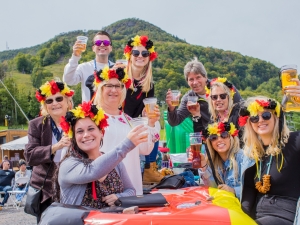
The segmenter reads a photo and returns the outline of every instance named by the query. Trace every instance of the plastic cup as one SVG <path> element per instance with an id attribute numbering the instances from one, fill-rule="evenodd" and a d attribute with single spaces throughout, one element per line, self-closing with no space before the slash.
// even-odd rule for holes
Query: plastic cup
<path id="1" fill-rule="evenodd" d="M 177 106 L 179 105 L 179 101 L 181 92 L 178 90 L 173 90 L 171 91 L 172 95 L 171 105 L 173 106 Z"/>
<path id="2" fill-rule="evenodd" d="M 132 118 L 134 119 L 130 120 L 130 122 L 133 128 L 134 127 L 141 125 L 147 126 L 148 122 L 148 118 L 146 117 L 138 117 L 136 118 Z M 148 130 L 147 130 L 143 132 L 141 133 L 143 134 L 148 134 Z"/>
<path id="3" fill-rule="evenodd" d="M 126 67 L 128 65 L 128 61 L 125 59 L 117 59 L 116 62 L 116 64 L 124 64 Z"/>
<path id="4" fill-rule="evenodd" d="M 202 136 L 200 132 L 196 132 L 198 133 L 190 133 L 189 138 L 190 136 L 190 143 L 191 151 L 193 155 L 192 162 L 192 167 L 195 168 L 201 168 L 201 156 L 200 156 L 202 144 Z"/>
<path id="5" fill-rule="evenodd" d="M 188 96 L 188 100 L 187 105 L 188 110 L 196 110 L 197 108 L 197 106 L 198 96 Z"/>
<path id="6" fill-rule="evenodd" d="M 145 104 L 145 109 L 148 117 L 151 118 L 156 117 L 155 108 L 155 107 L 157 103 L 157 98 L 153 97 L 151 98 L 146 98 L 143 100 L 144 106 Z"/>
<path id="7" fill-rule="evenodd" d="M 84 36 L 77 36 L 77 41 L 80 41 L 79 47 L 81 48 L 79 49 L 82 53 L 83 52 L 86 50 L 87 40 L 88 42 L 88 37 Z"/>

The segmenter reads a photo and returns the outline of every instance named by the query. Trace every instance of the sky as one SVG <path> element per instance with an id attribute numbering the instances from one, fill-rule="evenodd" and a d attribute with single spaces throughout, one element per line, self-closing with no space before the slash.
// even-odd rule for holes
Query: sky
<path id="1" fill-rule="evenodd" d="M 123 19 L 132 18 L 137 18 L 148 22 L 179 38 L 184 39 L 190 44 L 233 51 L 270 62 L 278 67 L 288 64 L 296 64 L 300 69 L 300 0 L 253 0 L 249 1 L 243 0 L 187 0 L 183 1 L 175 0 L 152 0 L 148 1 L 140 0 L 111 0 L 107 1 L 89 0 L 82 1 L 76 0 L 53 0 L 49 1 L 41 0 L 0 0 L 0 51 L 6 50 L 6 45 L 11 49 L 29 47 L 43 43 L 63 32 L 78 30 L 100 30 L 104 27 Z"/>

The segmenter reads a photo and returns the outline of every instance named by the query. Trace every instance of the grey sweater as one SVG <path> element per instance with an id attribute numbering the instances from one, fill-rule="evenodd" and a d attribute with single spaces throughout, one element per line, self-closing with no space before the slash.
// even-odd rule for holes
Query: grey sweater
<path id="1" fill-rule="evenodd" d="M 120 176 L 124 186 L 124 193 L 116 193 L 117 197 L 130 196 L 135 195 L 135 190 L 129 178 L 126 170 L 122 162 L 121 162 L 128 152 L 129 152 L 136 147 L 130 140 L 126 138 L 123 142 L 118 145 L 115 149 L 99 157 L 89 164 L 85 165 L 80 159 L 74 157 L 70 157 L 63 161 L 60 166 L 59 170 L 58 181 L 60 185 L 60 202 L 66 204 L 81 205 L 82 201 L 86 188 L 87 184 L 93 181 L 97 180 L 101 178 L 107 174 L 115 168 L 117 172 Z"/>

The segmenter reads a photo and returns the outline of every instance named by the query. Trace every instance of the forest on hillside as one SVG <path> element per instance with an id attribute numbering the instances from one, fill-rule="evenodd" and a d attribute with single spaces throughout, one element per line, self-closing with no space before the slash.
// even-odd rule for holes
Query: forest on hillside
<path id="1" fill-rule="evenodd" d="M 240 53 L 209 47 L 204 47 L 190 44 L 174 35 L 169 34 L 156 26 L 145 21 L 133 18 L 118 21 L 108 26 L 103 28 L 111 34 L 113 42 L 113 51 L 109 59 L 113 61 L 117 59 L 124 58 L 123 53 L 123 49 L 128 40 L 136 35 L 148 35 L 150 39 L 154 42 L 155 49 L 158 53 L 158 58 L 153 63 L 153 73 L 155 85 L 155 94 L 160 101 L 164 101 L 165 95 L 168 88 L 181 90 L 183 94 L 189 89 L 183 75 L 183 71 L 184 65 L 195 57 L 203 63 L 208 73 L 208 78 L 225 77 L 237 87 L 244 98 L 255 95 L 264 95 L 281 100 L 282 97 L 278 75 L 279 69 L 270 63 L 256 58 L 241 55 Z M 94 30 L 87 31 L 74 31 L 60 34 L 46 42 L 29 48 L 0 52 L 0 77 L 11 91 L 30 120 L 39 113 L 39 105 L 34 97 L 35 91 L 42 83 L 53 78 L 53 71 L 49 70 L 49 65 L 54 65 L 68 60 L 72 52 L 72 46 L 75 41 L 77 35 L 84 35 L 89 37 L 89 41 L 87 47 L 87 51 L 82 54 L 81 62 L 92 60 L 94 58 L 94 54 L 91 50 L 93 36 L 98 31 Z M 11 98 L 0 84 L 0 118 L 4 118 L 5 114 L 19 114 L 12 103 Z M 31 86 L 19 87 L 15 85 L 14 74 L 16 72 L 30 78 Z M 74 99 L 75 104 L 80 103 L 80 85 L 73 87 L 76 92 Z M 25 119 L 20 115 L 14 123 L 24 123 Z"/>

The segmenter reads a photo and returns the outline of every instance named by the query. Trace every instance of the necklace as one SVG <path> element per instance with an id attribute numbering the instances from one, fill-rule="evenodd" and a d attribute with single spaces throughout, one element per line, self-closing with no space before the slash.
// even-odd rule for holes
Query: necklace
<path id="1" fill-rule="evenodd" d="M 262 171 L 262 161 L 260 160 L 259 172 L 258 173 L 259 177 L 259 181 L 256 182 L 255 187 L 260 193 L 265 194 L 270 190 L 271 184 L 270 180 L 271 176 L 272 175 L 269 175 L 270 168 L 272 163 L 272 155 L 270 156 L 270 160 L 267 164 L 268 167 L 267 172 L 262 178 L 262 182 L 261 180 L 261 176 L 260 175 Z"/>

